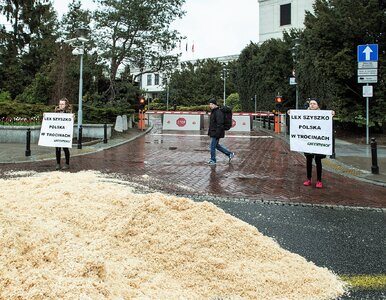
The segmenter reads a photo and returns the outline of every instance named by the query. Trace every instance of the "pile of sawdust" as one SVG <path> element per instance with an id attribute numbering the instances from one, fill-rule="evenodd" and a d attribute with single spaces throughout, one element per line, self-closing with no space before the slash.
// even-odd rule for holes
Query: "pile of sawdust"
<path id="1" fill-rule="evenodd" d="M 270 238 L 264 236 L 253 227 L 235 218 L 208 202 L 196 203 L 188 199 L 167 196 L 159 193 L 141 195 L 135 194 L 126 185 L 103 178 L 102 174 L 91 172 L 70 173 L 52 172 L 35 175 L 31 177 L 0 180 L 0 299 L 155 299 L 297 299 L 332 299 L 344 293 L 344 284 L 327 269 L 318 267 L 298 255 L 286 251 Z"/>

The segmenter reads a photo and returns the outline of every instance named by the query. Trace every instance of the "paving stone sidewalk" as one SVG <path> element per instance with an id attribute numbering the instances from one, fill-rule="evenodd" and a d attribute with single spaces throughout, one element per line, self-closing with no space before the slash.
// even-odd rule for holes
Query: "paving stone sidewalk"
<path id="1" fill-rule="evenodd" d="M 182 195 L 208 196 L 257 201 L 273 201 L 277 203 L 290 203 L 298 205 L 348 206 L 360 207 L 386 208 L 385 186 L 382 181 L 376 182 L 360 174 L 343 174 L 350 168 L 336 160 L 324 160 L 323 189 L 319 190 L 314 187 L 304 187 L 302 183 L 305 175 L 305 160 L 302 154 L 290 151 L 286 141 L 264 131 L 258 131 L 246 134 L 229 134 L 223 141 L 226 146 L 236 153 L 235 159 L 229 164 L 227 158 L 219 153 L 217 166 L 211 167 L 206 164 L 209 157 L 209 140 L 205 133 L 162 132 L 156 127 L 145 136 L 143 131 L 133 130 L 125 136 L 109 141 L 109 146 L 100 144 L 85 147 L 77 154 L 77 149 L 72 149 L 71 172 L 90 169 L 115 174 L 149 189 Z M 29 162 L 0 164 L 2 176 L 9 170 L 53 171 L 55 163 L 52 148 L 50 157 L 40 158 L 36 157 Z"/>

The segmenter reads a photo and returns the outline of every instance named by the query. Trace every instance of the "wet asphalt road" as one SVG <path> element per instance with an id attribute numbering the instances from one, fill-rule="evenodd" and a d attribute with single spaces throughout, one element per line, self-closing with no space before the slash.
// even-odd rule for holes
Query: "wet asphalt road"
<path id="1" fill-rule="evenodd" d="M 201 197 L 198 201 L 206 200 L 214 203 L 228 213 L 254 226 L 262 233 L 275 239 L 282 247 L 303 257 L 321 267 L 326 267 L 339 275 L 349 275 L 378 274 L 382 275 L 386 274 L 386 237 L 385 233 L 386 215 L 383 211 L 317 207 L 307 206 L 300 206 L 244 201 L 232 201 L 228 199 L 210 198 Z M 350 295 L 346 295 L 340 299 L 386 299 L 386 290 L 352 290 Z"/>
<path id="2" fill-rule="evenodd" d="M 326 267 L 341 275 L 368 274 L 386 274 L 386 258 L 385 251 L 386 247 L 385 230 L 385 213 L 378 211 L 355 210 L 345 209 L 329 209 L 321 207 L 309 207 L 255 203 L 242 201 L 236 202 L 220 200 L 210 200 L 230 214 L 254 226 L 261 232 L 273 238 L 284 248 L 305 257 L 319 266 Z"/>

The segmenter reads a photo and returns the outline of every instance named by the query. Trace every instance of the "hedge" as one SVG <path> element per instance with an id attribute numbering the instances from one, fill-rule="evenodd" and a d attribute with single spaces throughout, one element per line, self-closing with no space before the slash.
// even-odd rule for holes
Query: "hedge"
<path id="1" fill-rule="evenodd" d="M 55 107 L 56 106 L 49 106 L 41 104 L 28 104 L 12 101 L 7 102 L 0 102 L 0 118 L 7 117 L 15 118 L 13 117 L 32 118 L 38 116 L 42 116 L 44 112 L 53 112 Z M 98 108 L 84 105 L 82 109 L 83 111 L 83 123 L 94 124 L 111 123 L 115 123 L 116 117 L 119 115 L 128 115 L 134 113 L 134 109 L 126 109 L 110 107 L 104 108 Z M 77 115 L 78 106 L 73 104 L 73 112 Z"/>

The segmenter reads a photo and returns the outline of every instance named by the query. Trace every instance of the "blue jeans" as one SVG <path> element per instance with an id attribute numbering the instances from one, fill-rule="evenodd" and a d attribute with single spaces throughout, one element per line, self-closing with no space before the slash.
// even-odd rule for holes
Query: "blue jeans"
<path id="1" fill-rule="evenodd" d="M 216 162 L 216 149 L 223 153 L 227 156 L 229 157 L 229 156 L 232 152 L 228 150 L 228 149 L 223 146 L 219 144 L 219 138 L 211 137 L 210 152 L 211 156 L 211 160 L 215 162 Z"/>

